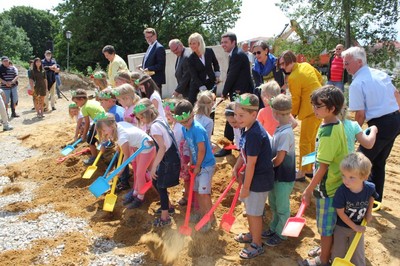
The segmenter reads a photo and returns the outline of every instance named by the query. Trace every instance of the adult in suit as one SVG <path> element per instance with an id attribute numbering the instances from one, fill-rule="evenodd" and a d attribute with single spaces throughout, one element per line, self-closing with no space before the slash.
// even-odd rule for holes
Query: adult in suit
<path id="1" fill-rule="evenodd" d="M 235 34 L 229 32 L 222 35 L 221 41 L 221 45 L 225 52 L 229 54 L 229 64 L 225 83 L 222 94 L 223 99 L 229 96 L 232 101 L 233 97 L 236 93 L 239 95 L 245 93 L 253 93 L 254 85 L 251 77 L 250 66 L 248 58 L 246 54 L 242 50 L 237 48 L 237 38 Z M 226 123 L 224 132 L 224 136 L 232 142 L 234 138 L 233 128 L 227 123 Z M 214 155 L 217 157 L 222 157 L 231 154 L 231 150 L 226 150 L 222 149 Z"/>
<path id="2" fill-rule="evenodd" d="M 188 100 L 191 78 L 189 68 L 189 64 L 188 59 L 191 53 L 189 49 L 183 46 L 182 42 L 178 39 L 172 39 L 169 43 L 169 47 L 172 53 L 174 53 L 177 57 L 175 65 L 175 76 L 178 84 L 173 94 L 175 97 L 180 95 Z"/>
<path id="3" fill-rule="evenodd" d="M 193 52 L 189 57 L 189 68 L 191 77 L 191 81 L 189 95 L 189 100 L 193 105 L 196 102 L 198 91 L 209 90 L 215 94 L 214 87 L 219 81 L 220 71 L 219 64 L 216 58 L 215 54 L 211 48 L 206 48 L 203 37 L 198 33 L 193 33 L 189 38 L 189 46 Z"/>
<path id="4" fill-rule="evenodd" d="M 154 71 L 152 78 L 157 85 L 160 90 L 160 95 L 161 93 L 162 84 L 165 84 L 166 80 L 165 70 L 166 62 L 166 55 L 165 50 L 162 44 L 157 41 L 157 34 L 154 28 L 147 28 L 144 30 L 144 34 L 146 41 L 149 45 L 142 62 L 141 68 L 145 71 Z"/>

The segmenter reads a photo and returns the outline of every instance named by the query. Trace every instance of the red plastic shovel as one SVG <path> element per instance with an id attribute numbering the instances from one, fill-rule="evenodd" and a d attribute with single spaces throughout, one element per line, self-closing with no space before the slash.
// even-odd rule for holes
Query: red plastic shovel
<path id="1" fill-rule="evenodd" d="M 186 211 L 184 224 L 179 227 L 179 232 L 184 235 L 190 236 L 192 232 L 192 228 L 190 227 L 189 226 L 190 215 L 192 202 L 193 195 L 193 191 L 194 183 L 195 176 L 193 172 L 193 166 L 192 169 L 189 170 L 190 178 L 190 185 L 187 206 Z"/>
<path id="2" fill-rule="evenodd" d="M 223 214 L 220 224 L 220 227 L 227 232 L 229 232 L 236 218 L 237 217 L 233 216 L 233 212 L 236 206 L 237 201 L 239 197 L 242 184 L 240 183 L 238 186 L 238 187 L 234 196 L 230 209 L 228 213 Z M 245 165 L 244 165 L 239 169 L 238 174 L 239 174 L 245 170 Z"/>
<path id="3" fill-rule="evenodd" d="M 228 192 L 231 188 L 236 180 L 236 179 L 234 176 L 232 179 L 225 190 L 224 191 L 220 196 L 213 206 L 211 208 L 203 217 L 195 226 L 195 230 L 198 231 L 210 220 L 211 216 L 214 212 L 218 206 L 225 197 Z"/>
<path id="4" fill-rule="evenodd" d="M 306 222 L 306 218 L 301 217 L 303 214 L 306 206 L 303 200 L 298 211 L 295 217 L 289 217 L 282 232 L 282 235 L 285 236 L 294 237 L 298 237 L 300 233 Z"/>
<path id="5" fill-rule="evenodd" d="M 90 148 L 86 148 L 80 151 L 69 155 L 64 157 L 59 157 L 61 158 L 56 159 L 57 163 L 61 163 L 65 161 L 66 159 L 76 156 L 80 155 L 84 153 L 86 153 L 90 151 Z"/>
<path id="6" fill-rule="evenodd" d="M 237 146 L 235 144 L 232 144 L 228 145 L 223 148 L 224 150 L 228 150 L 237 149 Z"/>

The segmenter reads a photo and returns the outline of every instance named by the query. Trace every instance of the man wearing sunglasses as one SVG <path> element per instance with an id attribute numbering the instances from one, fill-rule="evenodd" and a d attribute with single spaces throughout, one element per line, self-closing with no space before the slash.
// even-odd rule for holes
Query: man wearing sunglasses
<path id="1" fill-rule="evenodd" d="M 175 65 L 175 75 L 177 82 L 177 86 L 173 94 L 175 97 L 181 95 L 187 99 L 189 95 L 191 77 L 189 69 L 189 61 L 188 59 L 191 53 L 189 49 L 185 47 L 179 39 L 172 39 L 169 43 L 169 47 L 171 52 L 175 54 L 177 57 Z"/>

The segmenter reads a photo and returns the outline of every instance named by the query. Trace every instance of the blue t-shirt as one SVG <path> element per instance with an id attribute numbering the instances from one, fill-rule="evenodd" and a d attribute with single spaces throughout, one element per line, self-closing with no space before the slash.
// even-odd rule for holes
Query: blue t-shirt
<path id="1" fill-rule="evenodd" d="M 203 126 L 195 120 L 194 120 L 189 130 L 184 127 L 182 127 L 183 134 L 186 141 L 189 147 L 191 154 L 193 164 L 197 164 L 198 147 L 198 143 L 204 142 L 205 150 L 205 154 L 202 164 L 201 162 L 201 167 L 206 167 L 215 165 L 216 161 L 213 154 L 209 139 L 208 138 L 207 133 Z"/>
<path id="2" fill-rule="evenodd" d="M 115 105 L 111 107 L 108 112 L 109 113 L 113 114 L 115 117 L 116 122 L 119 122 L 124 121 L 124 115 L 125 109 L 123 107 L 116 105 Z"/>
<path id="3" fill-rule="evenodd" d="M 239 145 L 240 150 L 246 164 L 246 156 L 257 156 L 257 160 L 255 165 L 254 174 L 250 187 L 250 191 L 257 192 L 264 192 L 272 190 L 274 182 L 274 172 L 272 164 L 272 153 L 271 144 L 267 133 L 260 123 L 256 120 L 253 125 L 246 131 L 243 130 Z"/>
<path id="4" fill-rule="evenodd" d="M 364 180 L 364 186 L 362 190 L 358 193 L 354 193 L 343 184 L 338 188 L 334 196 L 333 203 L 333 207 L 339 209 L 344 208 L 345 213 L 355 224 L 360 225 L 366 213 L 369 204 L 369 200 L 371 196 L 376 199 L 378 195 L 375 189 L 375 185 L 372 183 Z M 337 220 L 337 224 L 341 226 L 349 228 L 349 226 L 342 221 L 338 215 Z"/>

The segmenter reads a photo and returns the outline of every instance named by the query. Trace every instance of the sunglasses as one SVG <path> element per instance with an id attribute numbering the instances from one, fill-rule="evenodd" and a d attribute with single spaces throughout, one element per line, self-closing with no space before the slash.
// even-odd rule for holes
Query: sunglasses
<path id="1" fill-rule="evenodd" d="M 263 52 L 260 51 L 256 51 L 258 52 L 253 52 L 253 55 L 259 55 Z"/>

